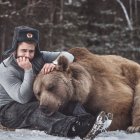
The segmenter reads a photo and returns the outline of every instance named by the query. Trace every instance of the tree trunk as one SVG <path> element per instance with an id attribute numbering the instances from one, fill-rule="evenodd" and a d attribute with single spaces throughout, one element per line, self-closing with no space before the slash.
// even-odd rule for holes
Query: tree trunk
<path id="1" fill-rule="evenodd" d="M 133 15 L 132 4 L 132 0 L 129 0 L 129 4 L 130 12 L 130 20 L 132 24 L 133 22 Z"/>
<path id="2" fill-rule="evenodd" d="M 54 18 L 56 7 L 56 0 L 50 0 L 52 1 L 48 1 L 49 5 L 48 10 L 49 8 L 49 12 L 50 18 L 49 16 L 50 20 L 49 33 L 48 32 L 49 40 L 48 39 L 49 43 L 48 45 L 50 49 L 51 48 L 53 44 L 52 41 L 53 43 L 53 28 L 54 22 Z"/>
<path id="3" fill-rule="evenodd" d="M 2 52 L 3 53 L 5 49 L 5 45 L 6 39 L 5 41 L 6 33 L 6 27 L 4 25 L 1 38 L 1 48 L 0 52 L 1 54 L 0 54 L 2 57 Z"/>
<path id="4" fill-rule="evenodd" d="M 138 9 L 137 0 L 135 0 L 135 25 L 138 26 Z"/>
<path id="5" fill-rule="evenodd" d="M 60 14 L 59 21 L 62 22 L 63 21 L 63 17 L 64 7 L 64 0 L 60 0 Z"/>

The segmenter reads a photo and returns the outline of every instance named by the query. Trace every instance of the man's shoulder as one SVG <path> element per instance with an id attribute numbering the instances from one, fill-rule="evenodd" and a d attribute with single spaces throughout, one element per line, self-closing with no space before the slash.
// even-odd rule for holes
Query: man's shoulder
<path id="1" fill-rule="evenodd" d="M 7 65 L 9 66 L 4 66 L 4 64 L 0 64 L 0 73 L 7 73 L 11 71 L 12 72 L 13 70 L 13 72 L 18 70 L 12 66 Z"/>
<path id="2" fill-rule="evenodd" d="M 14 66 L 16 66 L 16 64 L 11 61 L 10 58 L 8 58 L 6 59 L 0 63 L 0 73 L 5 73 L 6 71 L 6 73 L 11 71 L 12 72 L 17 71 L 18 68 Z"/>

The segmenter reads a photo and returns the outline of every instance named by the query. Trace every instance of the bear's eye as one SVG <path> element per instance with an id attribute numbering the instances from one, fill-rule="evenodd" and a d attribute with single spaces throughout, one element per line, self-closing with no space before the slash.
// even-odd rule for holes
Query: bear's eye
<path id="1" fill-rule="evenodd" d="M 38 92 L 37 95 L 39 98 L 41 96 L 41 92 Z"/>
<path id="2" fill-rule="evenodd" d="M 50 91 L 54 90 L 54 86 L 52 85 L 48 85 L 46 88 L 46 90 Z"/>

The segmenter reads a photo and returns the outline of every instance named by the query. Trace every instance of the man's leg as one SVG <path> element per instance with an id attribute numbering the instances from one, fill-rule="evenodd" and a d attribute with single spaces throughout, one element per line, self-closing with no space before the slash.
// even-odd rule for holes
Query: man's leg
<path id="1" fill-rule="evenodd" d="M 81 104 L 77 102 L 70 102 L 66 107 L 53 114 L 50 116 L 47 115 L 47 108 L 45 112 L 44 108 L 43 111 L 39 109 L 37 109 L 32 113 L 30 122 L 39 128 L 36 129 L 44 130 L 49 134 L 55 135 L 72 137 L 77 136 L 83 137 L 86 136 L 86 135 L 92 127 L 95 121 L 95 119 L 91 114 L 87 113 Z M 75 129 L 73 132 L 73 128 Z"/>
<path id="2" fill-rule="evenodd" d="M 77 117 L 75 116 L 67 116 L 59 112 L 57 112 L 50 116 L 47 115 L 49 114 L 44 113 L 38 108 L 39 106 L 38 102 L 34 102 L 28 103 L 23 105 L 16 102 L 13 102 L 9 104 L 4 106 L 1 110 L 0 112 L 1 120 L 2 125 L 3 125 L 9 128 L 26 128 L 33 129 L 42 130 L 48 133 L 48 134 L 62 136 L 67 136 L 71 137 L 76 136 L 81 136 L 82 133 L 87 134 L 89 130 L 90 130 L 92 126 L 88 124 L 91 124 L 92 116 L 88 114 L 87 115 L 85 114 Z M 81 125 L 80 126 L 80 131 L 76 130 L 77 131 L 73 134 L 71 134 L 71 132 L 73 125 L 74 123 L 74 125 L 80 122 L 82 121 Z M 94 123 L 93 121 L 92 124 Z M 84 128 L 86 127 L 87 129 Z"/>
<path id="3" fill-rule="evenodd" d="M 78 133 L 78 137 L 79 136 L 85 140 L 90 140 L 97 136 L 100 133 L 106 131 L 106 130 L 111 124 L 113 118 L 113 114 L 109 113 L 104 113 L 106 112 L 102 111 L 98 114 L 97 118 L 93 116 L 86 112 L 84 107 L 78 102 L 69 102 L 65 108 L 61 108 L 61 110 L 60 111 L 67 115 L 77 116 L 76 117 L 76 121 L 73 123 L 72 123 L 68 133 L 68 136 L 73 137 L 71 136 L 76 136 Z"/>
<path id="4" fill-rule="evenodd" d="M 9 128 L 26 128 L 33 129 L 42 130 L 49 134 L 54 135 L 60 136 L 71 137 L 78 136 L 82 138 L 84 137 L 91 132 L 92 128 L 94 128 L 94 124 L 95 120 L 93 116 L 87 113 L 85 113 L 83 109 L 79 112 L 82 112 L 80 116 L 80 113 L 77 114 L 77 109 L 79 110 L 80 108 L 79 104 L 76 109 L 75 111 L 75 109 L 72 111 L 74 116 L 67 116 L 59 112 L 57 112 L 50 116 L 47 114 L 47 110 L 46 113 L 44 113 L 39 109 L 39 105 L 38 102 L 34 102 L 28 103 L 23 105 L 16 102 L 14 102 L 4 106 L 0 111 L 1 124 Z M 95 135 L 94 134 L 90 136 L 92 137 Z"/>
<path id="5" fill-rule="evenodd" d="M 104 132 L 108 129 L 112 122 L 113 118 L 113 114 L 111 113 L 106 113 L 103 111 L 101 111 L 97 117 L 95 122 L 93 126 L 92 127 L 92 128 L 88 133 L 83 139 L 84 140 L 89 140 L 93 139 L 99 134 L 102 132 Z"/>
<path id="6" fill-rule="evenodd" d="M 36 108 L 38 108 L 38 102 L 32 102 L 25 104 L 21 104 L 16 102 L 12 102 L 8 104 L 1 107 L 0 110 L 0 120 L 2 125 L 7 127 L 10 128 L 21 128 L 19 127 L 25 128 L 30 127 L 29 123 L 27 123 L 28 121 L 28 117 L 33 113 Z"/>

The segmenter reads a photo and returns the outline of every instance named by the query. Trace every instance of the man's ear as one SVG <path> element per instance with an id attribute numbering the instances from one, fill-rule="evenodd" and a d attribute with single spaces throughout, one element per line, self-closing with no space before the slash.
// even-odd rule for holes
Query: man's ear
<path id="1" fill-rule="evenodd" d="M 67 71 L 67 70 L 69 63 L 68 59 L 64 56 L 60 56 L 58 60 L 58 64 L 56 66 L 56 70 L 58 70 L 62 72 Z"/>
<path id="2" fill-rule="evenodd" d="M 13 52 L 12 54 L 17 60 L 17 50 Z"/>

